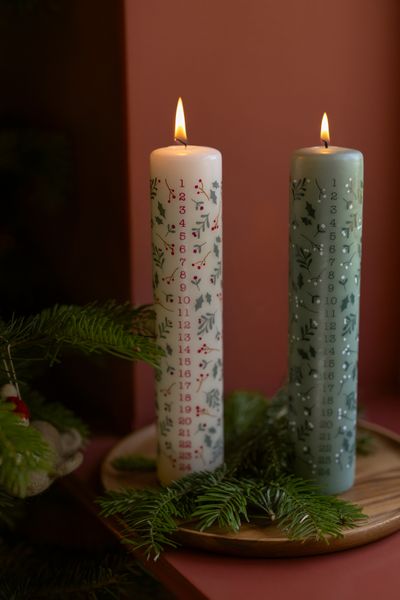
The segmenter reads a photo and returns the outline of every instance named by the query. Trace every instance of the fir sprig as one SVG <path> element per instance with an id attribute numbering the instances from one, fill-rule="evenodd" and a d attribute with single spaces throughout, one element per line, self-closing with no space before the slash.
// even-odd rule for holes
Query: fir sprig
<path id="1" fill-rule="evenodd" d="M 135 308 L 128 303 L 120 305 L 111 300 L 103 304 L 93 303 L 82 307 L 76 306 L 57 305 L 32 316 L 13 318 L 8 322 L 0 321 L 0 386 L 9 381 L 11 357 L 19 377 L 22 368 L 39 362 L 58 363 L 63 352 L 72 350 L 87 354 L 106 354 L 130 360 L 142 360 L 156 367 L 164 352 L 157 346 L 154 335 L 154 311 L 149 305 Z M 0 410 L 0 485 L 17 496 L 24 496 L 31 471 L 45 471 L 51 468 L 52 459 L 49 449 L 38 430 L 22 426 L 20 417 L 13 412 L 14 404 L 1 402 Z M 33 418 L 48 421 L 61 431 L 76 428 L 84 439 L 89 432 L 82 422 L 68 409 L 57 403 L 45 403 L 41 396 L 31 391 L 26 382 L 20 382 L 22 394 L 30 408 Z"/>
<path id="2" fill-rule="evenodd" d="M 0 543 L 0 559 L 2 567 L 0 575 L 0 600 L 24 600 L 28 599 L 65 600 L 98 600 L 126 598 L 170 598 L 169 594 L 153 579 L 125 552 L 89 552 L 31 545 L 25 540 L 18 543 Z"/>
<path id="3" fill-rule="evenodd" d="M 320 494 L 313 484 L 290 474 L 290 445 L 288 440 L 287 415 L 284 389 L 270 403 L 259 393 L 236 392 L 227 398 L 225 412 L 225 434 L 227 442 L 226 453 L 227 464 L 213 472 L 203 472 L 191 474 L 162 489 L 142 490 L 126 489 L 119 492 L 111 492 L 99 500 L 103 516 L 118 516 L 124 525 L 124 541 L 144 550 L 149 557 L 157 558 L 166 547 L 176 547 L 178 543 L 175 535 L 179 526 L 188 522 L 203 531 L 214 525 L 226 530 L 238 531 L 242 525 L 256 516 L 261 516 L 274 522 L 290 539 L 303 540 L 324 540 L 342 535 L 344 529 L 355 527 L 365 518 L 360 507 L 335 497 Z"/>
<path id="4" fill-rule="evenodd" d="M 6 348 L 11 350 L 15 362 L 19 358 L 26 359 L 26 351 L 34 352 L 35 358 L 45 360 L 52 364 L 58 361 L 61 352 L 67 349 L 76 350 L 86 354 L 107 354 L 130 360 L 142 360 L 156 367 L 163 352 L 157 345 L 150 332 L 150 313 L 148 307 L 133 309 L 127 305 L 120 306 L 110 302 L 103 305 L 93 303 L 83 307 L 70 305 L 56 305 L 33 316 L 14 318 L 8 323 L 0 322 L 0 352 L 5 352 Z M 137 328 L 145 323 L 146 335 L 134 331 L 135 322 Z M 141 319 L 144 312 L 145 318 Z"/>
<path id="5" fill-rule="evenodd" d="M 51 452 L 49 447 L 36 429 L 24 426 L 19 415 L 13 412 L 14 407 L 12 403 L 0 402 L 0 485 L 11 491 L 19 497 L 25 496 L 29 473 L 33 471 L 49 470 L 51 466 Z"/>

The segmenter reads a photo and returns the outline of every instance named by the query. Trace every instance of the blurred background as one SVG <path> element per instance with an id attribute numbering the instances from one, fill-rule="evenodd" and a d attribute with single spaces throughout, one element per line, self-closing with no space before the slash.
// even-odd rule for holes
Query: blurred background
<path id="1" fill-rule="evenodd" d="M 399 269 L 399 190 L 397 186 L 400 84 L 398 27 L 400 7 L 396 0 L 337 0 L 334 4 L 313 0 L 249 1 L 204 0 L 200 3 L 181 0 L 1 0 L 0 7 L 0 253 L 2 314 L 27 313 L 56 302 L 82 303 L 112 298 L 140 303 L 151 302 L 150 204 L 148 194 L 148 157 L 152 149 L 173 143 L 173 124 L 177 97 L 183 96 L 190 144 L 214 146 L 224 154 L 225 391 L 240 387 L 273 393 L 285 380 L 287 347 L 288 178 L 290 155 L 296 148 L 319 144 L 320 119 L 325 110 L 329 115 L 332 144 L 360 149 L 365 156 L 365 184 L 359 378 L 361 394 L 381 395 L 399 389 L 398 309 Z M 46 392 L 61 397 L 101 426 L 122 433 L 153 420 L 153 375 L 149 367 L 100 361 L 76 365 L 71 358 L 67 367 L 41 383 Z"/>

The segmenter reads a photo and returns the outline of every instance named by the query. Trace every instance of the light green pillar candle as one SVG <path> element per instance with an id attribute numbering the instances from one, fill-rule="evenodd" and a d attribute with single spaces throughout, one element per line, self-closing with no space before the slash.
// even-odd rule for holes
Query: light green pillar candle
<path id="1" fill-rule="evenodd" d="M 290 256 L 289 291 L 289 427 L 295 453 L 294 465 L 296 474 L 317 483 L 322 493 L 333 494 L 344 491 L 353 485 L 355 470 L 358 342 L 363 178 L 363 156 L 359 151 L 331 146 L 297 149 L 292 158 L 290 181 Z"/>

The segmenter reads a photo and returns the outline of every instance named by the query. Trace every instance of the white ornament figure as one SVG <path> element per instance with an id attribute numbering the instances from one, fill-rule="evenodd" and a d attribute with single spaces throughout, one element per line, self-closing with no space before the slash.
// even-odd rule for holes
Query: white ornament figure
<path id="1" fill-rule="evenodd" d="M 31 496 L 36 495 L 44 491 L 52 484 L 55 479 L 69 474 L 81 465 L 83 459 L 83 455 L 81 451 L 83 444 L 82 437 L 78 431 L 74 429 L 70 429 L 64 432 L 60 432 L 52 424 L 45 421 L 36 420 L 31 422 L 29 420 L 29 410 L 27 406 L 21 398 L 15 386 L 11 384 L 6 384 L 0 390 L 0 401 L 13 403 L 15 406 L 14 412 L 20 415 L 21 419 L 21 425 L 23 425 L 35 428 L 41 435 L 50 448 L 52 465 L 49 471 L 37 471 L 30 473 L 25 496 Z M 10 488 L 5 490 L 10 494 L 16 496 L 18 495 L 15 490 Z"/>

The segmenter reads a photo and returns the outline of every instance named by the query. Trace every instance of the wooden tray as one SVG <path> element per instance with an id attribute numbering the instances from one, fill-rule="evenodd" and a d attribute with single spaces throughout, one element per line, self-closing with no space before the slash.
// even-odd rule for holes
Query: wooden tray
<path id="1" fill-rule="evenodd" d="M 361 505 L 369 518 L 358 527 L 352 530 L 345 530 L 343 537 L 325 542 L 299 542 L 289 540 L 274 526 L 267 523 L 253 523 L 244 525 L 238 533 L 225 532 L 215 527 L 203 533 L 189 526 L 180 527 L 176 535 L 177 539 L 184 545 L 219 553 L 250 557 L 290 557 L 330 553 L 366 544 L 384 537 L 400 529 L 400 436 L 393 433 L 377 425 L 361 422 L 360 426 L 373 436 L 374 451 L 369 456 L 357 456 L 356 483 L 351 490 L 341 495 L 342 498 Z M 155 426 L 152 425 L 131 434 L 119 442 L 111 451 L 103 463 L 101 473 L 102 481 L 106 490 L 115 490 L 125 487 L 156 487 L 158 484 L 154 473 L 125 473 L 116 471 L 111 464 L 116 457 L 133 453 L 141 454 L 150 457 L 156 457 L 156 439 Z"/>

